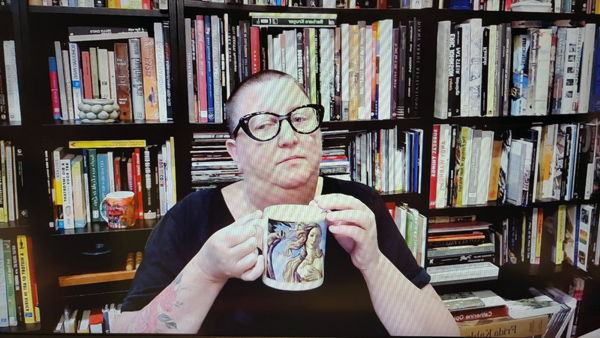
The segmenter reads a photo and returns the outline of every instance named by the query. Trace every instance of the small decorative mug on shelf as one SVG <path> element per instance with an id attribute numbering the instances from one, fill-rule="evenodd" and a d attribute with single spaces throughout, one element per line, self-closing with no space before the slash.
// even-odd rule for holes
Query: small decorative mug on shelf
<path id="1" fill-rule="evenodd" d="M 83 99 L 81 103 L 78 105 L 79 115 L 83 123 L 110 123 L 118 120 L 120 108 L 112 99 Z"/>
<path id="2" fill-rule="evenodd" d="M 102 201 L 100 205 L 100 212 L 101 216 L 107 223 L 109 227 L 114 229 L 131 227 L 135 225 L 136 218 L 134 196 L 136 195 L 131 191 L 117 191 L 108 193 Z"/>

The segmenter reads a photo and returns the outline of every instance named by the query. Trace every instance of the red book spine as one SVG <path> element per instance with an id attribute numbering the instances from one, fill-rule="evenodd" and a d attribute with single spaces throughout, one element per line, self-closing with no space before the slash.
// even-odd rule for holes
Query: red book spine
<path id="1" fill-rule="evenodd" d="M 121 183 L 120 163 L 121 162 L 120 157 L 115 157 L 113 162 L 114 168 L 114 169 L 115 191 L 120 191 L 122 182 Z"/>
<path id="2" fill-rule="evenodd" d="M 484 308 L 459 310 L 451 312 L 456 322 L 460 322 L 474 320 L 495 318 L 508 316 L 508 306 L 498 306 L 496 307 Z"/>
<path id="3" fill-rule="evenodd" d="M 61 120 L 61 112 L 60 103 L 59 90 L 57 70 L 56 59 L 53 57 L 49 57 L 49 71 L 51 90 L 52 99 L 53 115 L 54 119 Z M 0 94 L 2 94 L 2 79 L 0 74 Z"/>
<path id="4" fill-rule="evenodd" d="M 207 86 L 206 56 L 205 44 L 204 21 L 203 15 L 197 15 L 196 20 L 196 46 L 197 78 L 197 88 L 198 92 L 197 99 L 200 119 L 199 122 L 204 123 L 208 122 Z"/>
<path id="5" fill-rule="evenodd" d="M 436 206 L 437 190 L 437 164 L 439 155 L 438 152 L 440 128 L 440 125 L 433 125 L 432 142 L 432 154 L 430 176 L 430 195 L 429 208 L 433 210 Z"/>
<path id="6" fill-rule="evenodd" d="M 152 4 L 151 0 L 142 0 L 142 9 L 147 10 L 151 10 L 152 8 Z"/>
<path id="7" fill-rule="evenodd" d="M 259 27 L 253 27 L 250 27 L 250 31 L 251 35 L 250 34 L 251 46 L 251 73 L 254 74 L 260 71 L 260 31 Z M 285 60 L 281 61 L 285 63 Z"/>
<path id="8" fill-rule="evenodd" d="M 395 219 L 395 211 L 396 207 L 395 202 L 386 202 L 385 205 L 393 219 Z"/>
<path id="9" fill-rule="evenodd" d="M 91 70 L 90 60 L 90 56 L 89 51 L 82 51 L 82 56 L 81 54 L 82 62 L 83 79 L 84 95 L 84 99 L 93 99 L 92 93 Z"/>
<path id="10" fill-rule="evenodd" d="M 144 217 L 142 187 L 142 177 L 141 162 L 140 149 L 136 147 L 135 152 L 135 175 L 136 201 L 137 205 L 136 209 L 138 210 L 138 218 L 143 219 Z"/>

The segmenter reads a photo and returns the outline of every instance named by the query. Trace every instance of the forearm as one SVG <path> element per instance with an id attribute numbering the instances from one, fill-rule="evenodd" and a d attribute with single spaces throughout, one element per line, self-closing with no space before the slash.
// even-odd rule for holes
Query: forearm
<path id="1" fill-rule="evenodd" d="M 427 286 L 422 289 L 418 288 L 406 278 L 402 274 L 386 257 L 382 255 L 376 267 L 363 272 L 374 308 L 379 318 L 390 334 L 394 336 L 407 335 L 448 336 L 456 336 L 460 333 L 454 319 L 439 298 L 431 286 Z"/>
<path id="2" fill-rule="evenodd" d="M 115 333 L 183 333 L 196 334 L 214 301 L 225 283 L 213 282 L 204 275 L 193 258 L 181 272 L 176 279 L 139 312 L 124 312 L 118 316 Z"/>

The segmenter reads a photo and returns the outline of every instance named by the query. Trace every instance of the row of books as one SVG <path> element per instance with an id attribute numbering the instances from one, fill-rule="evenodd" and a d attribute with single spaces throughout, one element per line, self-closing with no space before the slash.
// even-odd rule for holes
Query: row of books
<path id="1" fill-rule="evenodd" d="M 0 327 L 18 326 L 20 323 L 27 324 L 40 323 L 40 315 L 37 288 L 33 258 L 33 245 L 30 237 L 23 235 L 18 235 L 12 238 L 3 237 L 0 242 Z"/>
<path id="2" fill-rule="evenodd" d="M 72 309 L 68 306 L 66 306 L 62 315 L 54 330 L 54 333 L 61 333 L 94 334 L 111 333 L 110 328 L 115 325 L 117 316 L 121 313 L 121 304 L 110 303 L 101 308 L 101 307 L 90 309 Z"/>
<path id="3" fill-rule="evenodd" d="M 410 249 L 420 267 L 425 267 L 426 250 L 427 222 L 428 224 L 427 217 L 423 215 L 416 209 L 409 206 L 408 204 L 404 203 L 397 205 L 393 202 L 388 202 L 386 205 L 399 231 L 405 240 L 409 249 Z"/>
<path id="4" fill-rule="evenodd" d="M 23 156 L 23 152 L 21 148 L 16 147 L 9 141 L 0 140 L 0 222 L 11 222 L 26 218 L 29 216 L 25 200 L 24 185 Z"/>
<path id="5" fill-rule="evenodd" d="M 448 21 L 438 22 L 438 37 L 436 85 L 434 116 L 438 118 L 473 116 L 513 116 L 586 113 L 600 109 L 600 100 L 594 89 L 598 86 L 593 66 L 599 61 L 595 51 L 596 27 L 595 23 L 588 23 L 583 27 L 571 27 L 570 22 L 545 23 L 540 21 L 526 21 L 484 26 L 480 18 L 474 18 L 458 24 Z"/>
<path id="6" fill-rule="evenodd" d="M 438 283 L 490 279 L 496 279 L 499 272 L 495 233 L 492 228 L 492 223 L 481 221 L 477 221 L 474 215 L 464 216 L 446 216 L 430 217 L 427 229 L 426 253 L 427 253 L 426 269 L 431 278 L 431 283 Z"/>
<path id="7" fill-rule="evenodd" d="M 352 180 L 368 185 L 385 194 L 402 193 L 421 193 L 423 141 L 423 130 L 415 128 L 400 131 L 397 126 L 392 129 L 384 129 L 367 132 L 359 132 L 349 144 L 350 167 Z"/>
<path id="8" fill-rule="evenodd" d="M 18 77 L 15 44 L 15 40 L 5 40 L 2 44 L 2 52 L 0 52 L 0 124 L 18 124 L 21 120 L 21 112 L 19 94 Z"/>
<path id="9" fill-rule="evenodd" d="M 531 202 L 547 200 L 561 200 L 568 201 L 577 199 L 587 200 L 598 193 L 598 182 L 600 174 L 596 168 L 596 153 L 599 149 L 598 120 L 589 122 L 553 124 L 541 126 L 533 126 L 526 130 L 514 130 L 494 131 L 446 124 L 434 125 L 430 193 L 430 208 L 484 205 L 490 201 L 525 206 Z"/>
<path id="10" fill-rule="evenodd" d="M 346 0 L 204 0 L 216 3 L 231 3 L 249 5 L 278 6 L 301 7 L 339 8 L 374 8 L 383 9 L 390 8 L 413 9 L 431 8 L 434 3 L 430 0 Z"/>
<path id="11" fill-rule="evenodd" d="M 533 209 L 505 219 L 502 225 L 502 236 L 503 240 L 501 244 L 500 264 L 511 264 L 523 262 L 534 264 L 540 264 L 540 257 L 549 257 L 552 263 L 557 264 L 566 263 L 584 271 L 589 271 L 590 266 L 600 266 L 600 250 L 598 250 L 598 204 L 583 204 L 577 205 L 563 204 L 556 207 L 533 208 Z M 541 250 L 546 247 L 551 249 L 550 255 L 545 255 Z M 552 245 L 543 245 L 548 240 Z"/>
<path id="12" fill-rule="evenodd" d="M 169 9 L 167 0 L 29 0 L 29 6 L 52 6 L 75 7 L 90 7 L 103 8 L 126 9 L 155 10 L 167 10 Z"/>
<path id="13" fill-rule="evenodd" d="M 194 189 L 205 188 L 218 184 L 222 184 L 231 183 L 242 179 L 242 175 L 237 166 L 227 151 L 225 144 L 230 135 L 226 132 L 197 132 L 193 134 L 192 145 L 190 153 L 191 157 L 191 174 L 192 184 Z"/>
<path id="14" fill-rule="evenodd" d="M 392 19 L 377 21 L 370 25 L 363 21 L 353 24 L 341 24 L 336 27 L 336 14 L 256 13 L 250 13 L 251 20 L 240 20 L 238 26 L 231 23 L 226 12 L 222 18 L 215 15 L 185 18 L 188 100 L 190 122 L 206 123 L 223 121 L 223 104 L 237 84 L 252 74 L 265 69 L 273 69 L 285 72 L 297 79 L 306 89 L 312 102 L 322 104 L 325 108 L 324 121 L 392 119 L 421 115 L 419 86 L 421 74 L 421 22 L 415 18 L 395 28 Z"/>
<path id="15" fill-rule="evenodd" d="M 439 0 L 439 9 L 449 8 L 450 9 L 492 11 L 537 12 L 573 13 L 600 14 L 600 4 L 595 0 L 544 0 L 540 1 L 534 0 L 445 0 L 447 1 Z"/>
<path id="16" fill-rule="evenodd" d="M 110 99 L 119 106 L 119 119 L 123 121 L 155 121 L 166 122 L 172 119 L 171 84 L 170 35 L 169 22 L 154 22 L 154 37 L 148 37 L 148 32 L 142 28 L 109 28 L 87 27 L 69 27 L 69 42 L 65 50 L 61 41 L 54 41 L 55 55 L 49 58 L 49 69 L 52 98 L 53 115 L 56 120 L 79 121 L 89 118 L 82 109 L 82 99 Z M 126 42 L 103 42 L 110 40 L 123 40 Z"/>
<path id="17" fill-rule="evenodd" d="M 57 229 L 68 229 L 81 228 L 92 222 L 102 222 L 100 210 L 102 201 L 107 193 L 115 191 L 133 191 L 137 219 L 155 219 L 164 215 L 176 202 L 174 147 L 174 141 L 172 137 L 161 145 L 146 145 L 146 140 L 112 141 L 69 141 L 69 149 L 80 149 L 77 153 L 59 147 L 50 152 L 46 151 L 46 167 L 48 178 L 48 188 L 54 210 L 54 221 L 52 225 Z"/>
<path id="18" fill-rule="evenodd" d="M 482 290 L 442 294 L 441 298 L 448 309 L 454 317 L 460 330 L 461 336 L 470 337 L 500 336 L 505 337 L 523 337 L 527 336 L 546 337 L 559 337 L 565 334 L 570 338 L 573 327 L 573 319 L 577 304 L 575 299 L 556 287 L 549 286 L 542 291 L 533 288 L 529 289 L 528 294 L 525 298 L 511 299 L 502 297 L 491 290 Z"/>

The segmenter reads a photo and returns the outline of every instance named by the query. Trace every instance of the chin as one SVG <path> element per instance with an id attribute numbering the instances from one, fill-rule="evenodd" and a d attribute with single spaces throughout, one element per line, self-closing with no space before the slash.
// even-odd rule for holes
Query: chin
<path id="1" fill-rule="evenodd" d="M 289 171 L 282 173 L 275 173 L 272 178 L 275 184 L 280 187 L 286 189 L 294 189 L 299 187 L 307 183 L 310 179 L 312 175 L 311 171 L 303 168 L 305 170 L 297 170 Z"/>

